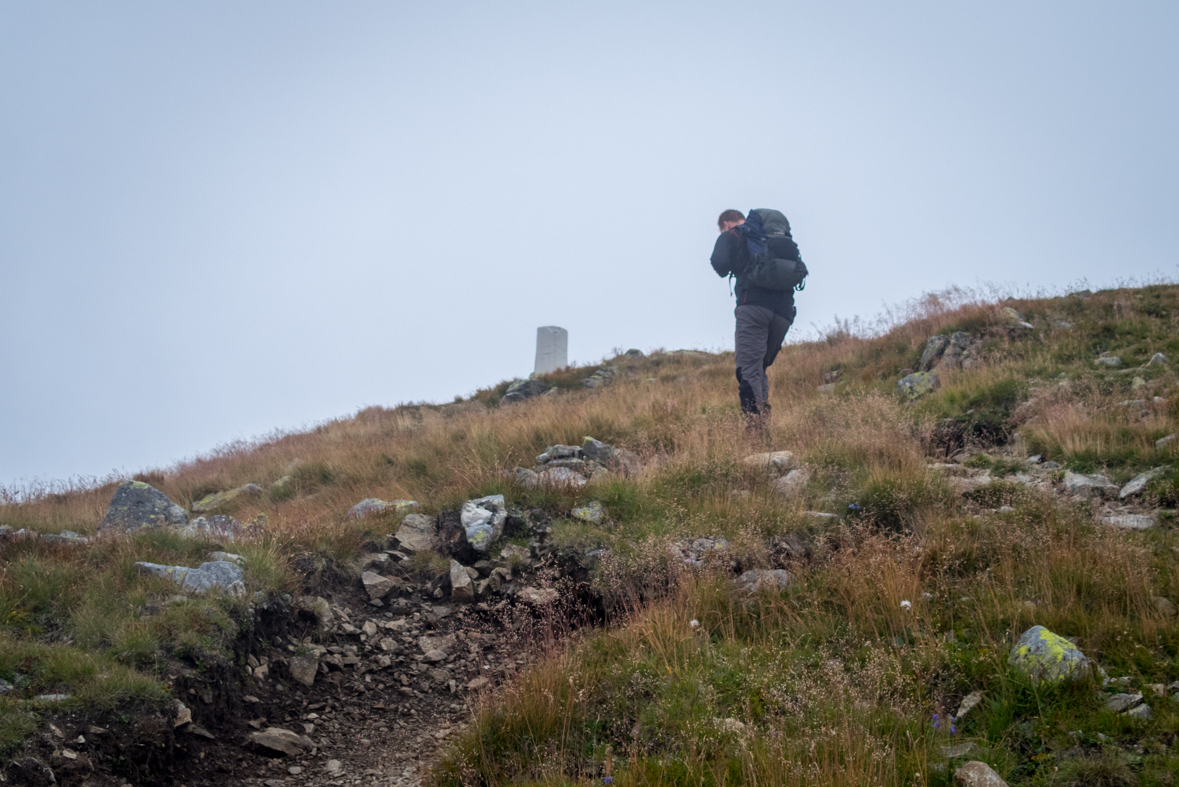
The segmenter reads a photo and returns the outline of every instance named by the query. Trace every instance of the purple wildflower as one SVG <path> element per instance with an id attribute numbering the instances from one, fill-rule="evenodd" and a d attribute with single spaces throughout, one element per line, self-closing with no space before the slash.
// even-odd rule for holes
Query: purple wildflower
<path id="1" fill-rule="evenodd" d="M 606 776 L 602 779 L 605 785 L 610 785 L 614 782 L 612 776 Z"/>

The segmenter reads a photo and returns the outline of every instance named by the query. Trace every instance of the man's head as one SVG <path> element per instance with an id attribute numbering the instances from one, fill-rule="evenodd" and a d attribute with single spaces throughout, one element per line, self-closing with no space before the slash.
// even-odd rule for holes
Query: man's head
<path id="1" fill-rule="evenodd" d="M 718 219 L 718 223 L 719 231 L 723 233 L 731 229 L 744 223 L 746 217 L 740 211 L 731 209 L 721 213 Z"/>

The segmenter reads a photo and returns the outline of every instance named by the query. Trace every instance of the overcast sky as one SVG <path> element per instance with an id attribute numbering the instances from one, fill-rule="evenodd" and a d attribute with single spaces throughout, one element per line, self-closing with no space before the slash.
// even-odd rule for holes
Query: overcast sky
<path id="1" fill-rule="evenodd" d="M 616 348 L 731 348 L 733 298 L 707 264 L 720 210 L 774 207 L 786 212 L 811 273 L 792 336 L 954 283 L 998 282 L 1031 289 L 1157 275 L 1176 278 L 1179 189 L 1179 2 L 943 2 L 594 3 L 40 2 L 0 2 L 0 485 L 164 467 L 231 441 L 347 415 L 364 406 L 448 399 L 531 371 L 537 325 L 567 327 L 571 362 L 593 362 Z"/>

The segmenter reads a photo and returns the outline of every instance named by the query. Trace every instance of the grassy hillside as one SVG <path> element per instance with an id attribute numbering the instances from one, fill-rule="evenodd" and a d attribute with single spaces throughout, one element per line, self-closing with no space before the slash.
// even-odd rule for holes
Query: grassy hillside
<path id="1" fill-rule="evenodd" d="M 883 335 L 864 339 L 845 332 L 785 348 L 770 371 L 775 410 L 770 445 L 751 443 L 742 433 L 730 354 L 664 353 L 610 359 L 618 373 L 606 388 L 581 389 L 592 368 L 552 374 L 558 393 L 500 407 L 504 384 L 453 404 L 373 408 L 302 434 L 225 447 L 207 458 L 139 476 L 187 509 L 207 495 L 255 482 L 266 492 L 236 499 L 221 510 L 252 526 L 240 552 L 250 593 L 300 593 L 347 576 L 363 545 L 396 529 L 395 519 L 349 520 L 349 508 L 363 498 L 414 499 L 429 513 L 451 512 L 468 499 L 501 492 L 516 509 L 542 509 L 552 520 L 550 546 L 572 565 L 580 602 L 593 598 L 607 625 L 550 639 L 533 670 L 472 702 L 472 722 L 433 775 L 440 784 L 564 783 L 608 779 L 621 784 L 950 784 L 956 762 L 941 750 L 967 742 L 1013 784 L 1171 784 L 1179 769 L 1171 753 L 1179 726 L 1179 704 L 1168 685 L 1179 678 L 1179 566 L 1172 508 L 1179 497 L 1179 472 L 1163 470 L 1135 497 L 1070 495 L 1065 474 L 1102 472 L 1115 484 L 1175 461 L 1179 442 L 1155 443 L 1178 430 L 1179 390 L 1171 364 L 1147 362 L 1159 352 L 1179 363 L 1179 286 L 1152 287 L 958 307 L 930 297 Z M 211 596 L 168 602 L 176 586 L 133 571 L 135 560 L 196 566 L 212 546 L 158 530 L 78 546 L 0 537 L 0 677 L 15 686 L 0 698 L 0 755 L 14 753 L 45 717 L 36 695 L 69 693 L 71 707 L 86 712 L 154 708 L 170 700 L 177 666 L 216 665 L 228 675 L 252 647 L 253 600 Z M 1022 632 L 1036 623 L 1072 639 L 1128 692 L 1143 691 L 1151 719 L 1128 717 L 1103 708 L 1110 692 L 1091 682 L 1057 689 L 1031 683 L 1007 666 L 1008 653 Z M 579 445 L 585 435 L 637 452 L 646 469 L 636 476 L 606 475 L 579 489 L 524 489 L 510 473 L 553 444 Z M 115 489 L 111 485 L 44 492 L 0 506 L 0 527 L 93 535 Z M 897 392 L 897 380 L 918 369 L 930 336 L 965 333 L 966 368 L 940 368 L 936 390 L 913 400 Z M 767 449 L 788 450 L 804 473 L 784 495 L 773 474 L 742 460 Z M 739 591 L 733 576 L 758 568 L 785 568 L 792 578 L 785 590 Z M 1099 516 L 1153 515 L 1155 526 L 1138 532 L 1102 524 Z M 570 517 L 575 505 L 601 501 L 607 517 L 597 526 Z M 727 544 L 685 564 L 685 544 L 703 536 Z M 985 697 L 964 719 L 950 721 L 964 697 L 979 690 Z M 565 612 L 548 612 L 558 631 Z"/>

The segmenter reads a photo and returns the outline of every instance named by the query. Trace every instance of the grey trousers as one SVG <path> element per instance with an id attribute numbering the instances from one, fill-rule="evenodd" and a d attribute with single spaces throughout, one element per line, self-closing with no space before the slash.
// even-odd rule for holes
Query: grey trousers
<path id="1" fill-rule="evenodd" d="M 792 323 L 790 319 L 778 315 L 770 309 L 752 305 L 740 305 L 735 309 L 736 322 L 735 341 L 736 373 L 742 410 L 748 415 L 765 412 L 769 397 L 769 382 L 765 371 L 773 362 Z"/>

